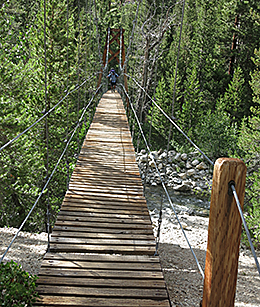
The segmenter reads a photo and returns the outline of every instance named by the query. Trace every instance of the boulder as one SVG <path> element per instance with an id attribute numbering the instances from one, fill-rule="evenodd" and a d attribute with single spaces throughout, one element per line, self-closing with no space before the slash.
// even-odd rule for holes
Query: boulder
<path id="1" fill-rule="evenodd" d="M 173 187 L 174 192 L 175 191 L 190 191 L 191 189 L 191 185 L 186 184 L 182 183 L 183 184 Z"/>
<path id="2" fill-rule="evenodd" d="M 182 153 L 184 154 L 181 154 L 181 158 L 184 162 L 185 161 L 188 159 L 188 155 L 186 153 Z"/>
<path id="3" fill-rule="evenodd" d="M 199 163 L 196 167 L 196 169 L 200 170 L 204 170 L 207 169 L 207 165 L 203 162 Z"/>
<path id="4" fill-rule="evenodd" d="M 174 158 L 174 160 L 178 161 L 179 163 L 181 160 L 181 154 L 179 153 L 177 153 Z"/>
<path id="5" fill-rule="evenodd" d="M 187 178 L 187 174 L 185 173 L 180 173 L 179 176 L 181 179 L 186 179 Z"/>
<path id="6" fill-rule="evenodd" d="M 200 162 L 196 159 L 191 162 L 192 166 L 196 167 Z"/>
<path id="7" fill-rule="evenodd" d="M 194 169 L 189 169 L 187 172 L 187 176 L 190 176 L 188 177 L 192 176 L 196 174 L 196 170 Z"/>

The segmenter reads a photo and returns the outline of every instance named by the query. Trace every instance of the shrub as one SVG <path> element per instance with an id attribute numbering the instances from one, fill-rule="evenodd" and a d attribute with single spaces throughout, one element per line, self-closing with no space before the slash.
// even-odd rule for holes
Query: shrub
<path id="1" fill-rule="evenodd" d="M 36 290 L 36 284 L 37 276 L 31 275 L 27 272 L 22 269 L 21 265 L 19 265 L 13 261 L 5 263 L 7 264 L 1 263 L 0 266 L 0 306 L 16 307 L 27 306 L 27 307 L 32 306 L 38 296 Z"/>

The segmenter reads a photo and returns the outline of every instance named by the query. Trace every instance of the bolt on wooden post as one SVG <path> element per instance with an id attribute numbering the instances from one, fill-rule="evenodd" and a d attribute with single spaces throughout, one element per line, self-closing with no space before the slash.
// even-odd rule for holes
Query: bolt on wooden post
<path id="1" fill-rule="evenodd" d="M 234 306 L 236 287 L 238 266 L 239 250 L 242 224 L 240 215 L 234 198 L 230 188 L 230 182 L 234 183 L 243 210 L 244 193 L 245 191 L 246 169 L 245 165 L 240 159 L 221 158 L 216 161 L 214 168 L 209 221 L 208 234 L 208 241 L 205 268 L 205 275 L 203 293 L 202 307 L 229 307 Z"/>

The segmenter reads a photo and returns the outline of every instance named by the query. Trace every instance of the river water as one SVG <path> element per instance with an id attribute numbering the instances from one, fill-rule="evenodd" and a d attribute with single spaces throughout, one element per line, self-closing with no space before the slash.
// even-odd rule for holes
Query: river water
<path id="1" fill-rule="evenodd" d="M 173 205 L 177 213 L 181 213 L 181 214 L 185 213 L 190 215 L 203 216 L 209 216 L 209 211 L 210 201 L 208 197 L 197 197 L 199 196 L 184 193 L 176 194 L 176 192 L 170 189 L 167 190 L 169 194 Z M 155 214 L 159 213 L 162 200 L 162 205 L 163 211 L 167 211 L 170 213 L 174 214 L 174 212 L 165 193 L 164 189 L 160 186 L 145 186 L 145 195 L 147 202 L 147 204 L 149 211 Z"/>

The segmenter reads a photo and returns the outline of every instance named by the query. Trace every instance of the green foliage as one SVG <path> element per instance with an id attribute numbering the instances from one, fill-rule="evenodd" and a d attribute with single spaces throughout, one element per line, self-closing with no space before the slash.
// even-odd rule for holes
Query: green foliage
<path id="1" fill-rule="evenodd" d="M 21 307 L 24 306 L 32 306 L 39 294 L 36 291 L 36 281 L 38 277 L 30 275 L 27 271 L 22 270 L 21 266 L 12 261 L 5 264 L 3 263 L 0 264 L 0 305 L 3 306 Z"/>
<path id="2" fill-rule="evenodd" d="M 251 74 L 252 79 L 251 84 L 254 96 L 253 95 L 253 100 L 256 106 L 251 108 L 252 116 L 247 119 L 245 118 L 242 124 L 239 139 L 239 146 L 245 153 L 245 158 L 247 162 L 248 171 L 246 191 L 245 204 L 246 218 L 254 243 L 254 245 L 260 248 L 260 177 L 260 158 L 259 154 L 260 150 L 260 82 L 260 51 L 256 51 L 253 60 L 257 68 Z M 247 242 L 246 238 L 244 242 Z"/>

